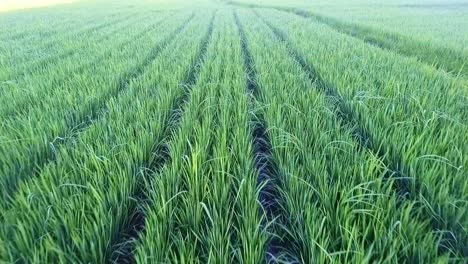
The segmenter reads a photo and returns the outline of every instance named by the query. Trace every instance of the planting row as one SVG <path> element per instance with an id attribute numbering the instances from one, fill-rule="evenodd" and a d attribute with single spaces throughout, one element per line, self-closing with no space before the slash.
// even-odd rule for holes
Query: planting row
<path id="1" fill-rule="evenodd" d="M 44 90 L 38 89 L 36 99 L 42 101 L 33 108 L 27 110 L 27 114 L 4 120 L 1 125 L 0 130 L 1 137 L 0 180 L 2 187 L 2 197 L 6 197 L 14 191 L 18 182 L 35 174 L 36 166 L 53 159 L 59 145 L 76 136 L 82 129 L 101 117 L 108 107 L 104 106 L 108 100 L 125 90 L 147 67 L 160 53 L 189 23 L 193 16 L 186 12 L 179 15 L 159 26 L 154 33 L 141 36 L 138 41 L 122 47 L 116 52 L 107 53 L 104 59 L 84 69 L 82 73 L 75 74 L 71 79 L 54 89 L 47 87 L 40 87 Z M 43 81 L 47 82 L 48 77 L 43 77 Z M 50 98 L 45 92 L 51 93 Z M 41 99 L 41 95 L 46 97 Z"/>
<path id="2" fill-rule="evenodd" d="M 2 259 L 9 261 L 69 263 L 67 262 L 103 262 L 111 259 L 126 241 L 123 237 L 132 229 L 131 218 L 140 202 L 136 198 L 144 189 L 144 171 L 149 169 L 157 153 L 153 153 L 155 145 L 164 140 L 165 132 L 170 121 L 171 109 L 175 109 L 185 92 L 181 84 L 192 78 L 189 72 L 198 63 L 199 51 L 203 42 L 199 32 L 209 27 L 209 14 L 200 13 L 189 24 L 186 16 L 175 36 L 170 34 L 174 29 L 169 26 L 161 30 L 161 34 L 171 35 L 169 43 L 159 48 L 157 60 L 151 61 L 127 82 L 125 89 L 105 103 L 106 112 L 97 120 L 73 139 L 68 139 L 56 153 L 56 160 L 45 165 L 36 176 L 20 185 L 17 192 L 2 211 L 1 246 Z M 142 64 L 144 57 L 155 43 L 155 36 L 149 35 L 134 48 L 136 53 L 125 59 L 125 67 L 134 67 L 135 63 Z M 116 58 L 113 70 L 125 74 L 126 69 L 119 65 Z M 174 18 L 172 27 L 182 22 Z"/>
<path id="3" fill-rule="evenodd" d="M 323 24 L 282 10 L 221 7 L 217 10 L 181 10 L 174 14 L 121 6 L 115 13 L 99 10 L 109 17 L 100 24 L 74 21 L 86 30 L 69 33 L 51 30 L 43 33 L 51 39 L 46 46 L 54 47 L 40 67 L 32 67 L 43 58 L 17 65 L 9 64 L 0 75 L 17 80 L 1 83 L 0 116 L 0 262 L 38 263 L 103 262 L 130 263 L 242 263 L 283 262 L 287 263 L 376 262 L 441 263 L 463 261 L 468 255 L 467 223 L 468 183 L 465 179 L 468 147 L 466 128 L 468 95 L 463 82 L 444 72 L 394 52 L 375 47 Z M 18 33 L 18 41 L 27 41 Z M 83 40 L 74 41 L 82 33 Z"/>
<path id="4" fill-rule="evenodd" d="M 63 8 L 57 8 L 37 10 L 26 10 L 22 12 L 1 13 L 0 20 L 5 27 L 0 33 L 0 38 L 8 43 L 30 44 L 43 38 L 52 39 L 59 35 L 78 32 L 83 30 L 83 26 L 95 24 L 97 20 L 112 20 L 136 10 L 117 8 L 110 8 L 103 5 L 90 6 L 89 4 L 80 6 L 76 5 L 71 8 L 67 6 Z"/>
<path id="5" fill-rule="evenodd" d="M 55 92 L 63 89 L 62 87 L 74 81 L 77 76 L 92 71 L 92 68 L 108 62 L 113 58 L 113 53 L 119 53 L 123 49 L 129 48 L 146 35 L 156 33 L 159 26 L 164 26 L 165 16 L 161 17 L 135 21 L 131 24 L 113 27 L 103 35 L 103 38 L 98 41 L 95 39 L 88 40 L 86 50 L 74 52 L 70 56 L 63 58 L 58 57 L 55 63 L 50 62 L 42 69 L 29 70 L 30 72 L 17 80 L 11 81 L 4 85 L 2 99 L 1 98 L 0 116 L 6 118 L 21 114 L 27 113 L 29 109 L 41 104 L 47 104 L 47 98 L 54 94 Z M 74 50 L 75 45 L 71 45 L 70 50 Z M 25 72 L 18 71 L 20 74 Z"/>
<path id="6" fill-rule="evenodd" d="M 265 239 L 260 226 L 261 214 L 256 199 L 256 173 L 254 169 L 253 158 L 254 153 L 251 140 L 249 109 L 246 91 L 246 81 L 240 53 L 240 41 L 233 23 L 232 12 L 221 10 L 214 23 L 213 38 L 209 46 L 197 82 L 192 89 L 180 121 L 180 127 L 174 131 L 167 148 L 171 161 L 158 173 L 149 173 L 152 180 L 149 184 L 145 230 L 137 247 L 135 258 L 138 263 L 162 262 L 219 263 L 260 263 L 263 258 Z"/>
<path id="7" fill-rule="evenodd" d="M 404 56 L 415 58 L 432 68 L 439 69 L 444 72 L 448 72 L 452 76 L 461 77 L 466 86 L 466 80 L 468 72 L 468 68 L 465 63 L 468 55 L 458 43 L 445 43 L 449 45 L 441 45 L 439 41 L 430 41 L 434 39 L 417 38 L 387 30 L 378 29 L 374 26 L 365 25 L 362 23 L 356 23 L 342 20 L 341 18 L 332 17 L 322 14 L 317 13 L 316 8 L 311 10 L 292 7 L 259 5 L 251 3 L 243 3 L 239 1 L 230 1 L 230 5 L 261 8 L 272 8 L 282 12 L 287 12 L 307 19 L 314 24 L 321 24 L 326 25 L 334 30 L 360 40 L 370 45 L 386 49 Z M 342 11 L 333 6 L 333 11 L 329 10 L 327 12 Z M 324 9 L 331 8 L 326 6 Z M 383 7 L 388 9 L 388 6 Z M 452 21 L 452 24 L 457 24 Z"/>
<path id="8" fill-rule="evenodd" d="M 47 38 L 46 42 L 43 37 L 35 41 L 32 40 L 24 44 L 15 42 L 5 46 L 6 52 L 2 52 L 0 59 L 3 65 L 0 77 L 2 81 L 11 81 L 19 79 L 25 75 L 36 74 L 49 68 L 55 68 L 60 67 L 58 64 L 69 59 L 76 61 L 95 56 L 93 52 L 93 46 L 102 42 L 109 42 L 120 31 L 130 26 L 137 21 L 147 20 L 148 14 L 141 12 L 143 19 L 139 17 L 135 18 L 130 15 L 109 19 L 105 18 L 103 22 L 91 22 L 90 25 L 81 25 L 79 31 L 65 30 L 55 37 Z"/>
<path id="9" fill-rule="evenodd" d="M 371 48 L 352 38 L 335 33 L 326 27 L 299 19 L 295 16 L 275 11 L 267 11 L 258 13 L 275 33 L 277 40 L 285 41 L 291 55 L 297 59 L 321 90 L 325 92 L 339 111 L 345 123 L 351 126 L 358 126 L 354 129 L 361 143 L 381 159 L 391 172 L 398 183 L 397 190 L 403 199 L 414 201 L 424 212 L 422 219 L 429 219 L 435 232 L 444 234 L 442 245 L 456 256 L 464 256 L 468 254 L 466 246 L 467 242 L 466 230 L 468 221 L 468 211 L 466 207 L 468 199 L 468 184 L 465 178 L 468 161 L 466 156 L 468 143 L 466 136 L 466 92 L 460 84 L 452 79 L 424 68 L 420 64 L 396 55 L 375 48 Z"/>
<path id="10" fill-rule="evenodd" d="M 255 68 L 259 90 L 258 107 L 264 117 L 272 143 L 272 154 L 278 166 L 277 194 L 281 205 L 276 216 L 276 236 L 282 240 L 275 243 L 279 249 L 272 252 L 276 257 L 291 262 L 378 262 L 420 262 L 447 259 L 447 254 L 439 249 L 440 235 L 432 233 L 428 222 L 413 217 L 422 213 L 411 202 L 400 204 L 398 195 L 391 189 L 395 182 L 384 177 L 388 170 L 376 156 L 362 148 L 353 138 L 353 130 L 342 124 L 338 112 L 331 107 L 325 94 L 320 92 L 317 85 L 290 54 L 287 46 L 277 40 L 276 35 L 254 15 L 243 10 L 239 16 L 245 27 L 247 43 Z"/>

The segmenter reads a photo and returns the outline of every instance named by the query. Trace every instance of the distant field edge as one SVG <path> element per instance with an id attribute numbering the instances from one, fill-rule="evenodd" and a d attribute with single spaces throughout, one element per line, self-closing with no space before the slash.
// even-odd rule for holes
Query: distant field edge
<path id="1" fill-rule="evenodd" d="M 334 18 L 314 13 L 310 11 L 292 7 L 283 7 L 271 5 L 262 5 L 245 3 L 234 1 L 226 1 L 228 5 L 250 8 L 269 8 L 284 12 L 288 12 L 306 18 L 313 18 L 318 22 L 329 26 L 335 30 L 342 33 L 361 40 L 373 46 L 376 46 L 396 53 L 406 57 L 413 57 L 425 64 L 436 69 L 444 71 L 456 78 L 468 79 L 468 66 L 466 62 L 468 58 L 463 52 L 449 47 L 442 47 L 436 44 L 429 42 L 419 41 L 409 37 L 400 34 L 377 30 L 370 27 L 349 22 L 342 21 Z"/>

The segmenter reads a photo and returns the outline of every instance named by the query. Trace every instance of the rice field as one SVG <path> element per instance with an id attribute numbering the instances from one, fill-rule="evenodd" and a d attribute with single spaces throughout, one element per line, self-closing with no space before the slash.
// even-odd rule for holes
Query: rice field
<path id="1" fill-rule="evenodd" d="M 385 5 L 373 5 L 370 0 L 316 2 L 268 0 L 218 1 L 80 1 L 64 5 L 0 12 L 0 263 L 468 263 L 468 46 L 459 41 L 468 37 L 463 14 L 450 19 L 453 3 L 394 0 Z M 433 13 L 457 31 L 437 29 L 437 18 L 425 25 L 422 21 Z M 415 14 L 394 11 L 415 7 Z M 361 6 L 377 12 L 356 12 Z M 388 15 L 377 22 L 372 16 Z M 443 7 L 443 14 L 432 10 Z"/>

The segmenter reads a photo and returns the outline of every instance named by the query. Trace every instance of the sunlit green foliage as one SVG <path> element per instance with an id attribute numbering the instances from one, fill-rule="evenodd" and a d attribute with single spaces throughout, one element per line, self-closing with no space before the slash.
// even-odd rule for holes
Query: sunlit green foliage
<path id="1" fill-rule="evenodd" d="M 189 4 L 162 0 L 124 3 L 86 1 L 68 6 L 0 14 L 0 21 L 9 27 L 0 32 L 0 263 L 414 263 L 465 263 L 468 257 L 467 102 L 466 77 L 426 62 L 441 60 L 436 55 L 425 60 L 397 49 L 405 44 L 400 40 L 386 47 L 367 41 L 365 35 L 353 34 L 348 29 L 364 32 L 361 27 L 341 21 L 318 19 L 297 11 L 297 5 L 274 8 L 251 6 L 248 1 L 203 1 Z M 364 31 L 380 41 L 373 31 Z"/>

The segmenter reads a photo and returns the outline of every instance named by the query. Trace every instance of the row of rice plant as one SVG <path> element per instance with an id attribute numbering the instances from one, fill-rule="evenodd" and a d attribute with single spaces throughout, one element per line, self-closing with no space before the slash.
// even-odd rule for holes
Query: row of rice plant
<path id="1" fill-rule="evenodd" d="M 358 38 L 370 44 L 402 54 L 403 56 L 414 57 L 424 63 L 452 74 L 454 76 L 460 76 L 465 79 L 468 78 L 468 68 L 466 64 L 468 57 L 465 51 L 447 45 L 443 46 L 433 41 L 429 41 L 425 39 L 411 38 L 406 35 L 387 31 L 388 30 L 379 30 L 374 27 L 346 22 L 330 17 L 313 13 L 303 10 L 294 10 L 289 10 L 301 16 L 312 19 L 312 21 L 326 24 L 338 31 Z"/>
<path id="2" fill-rule="evenodd" d="M 112 46 L 110 41 L 116 41 L 113 38 L 118 32 L 132 26 L 132 22 L 141 25 L 138 21 L 148 20 L 150 15 L 141 12 L 142 17 L 129 15 L 118 18 L 110 19 L 106 19 L 101 23 L 93 23 L 88 27 L 83 26 L 84 30 L 70 34 L 64 31 L 56 37 L 46 42 L 42 38 L 37 40 L 31 40 L 24 44 L 16 42 L 7 45 L 6 50 L 14 51 L 11 55 L 6 52 L 1 54 L 0 61 L 5 61 L 0 77 L 0 81 L 11 81 L 21 79 L 24 75 L 41 74 L 45 71 L 60 68 L 60 64 L 67 60 L 78 61 L 91 57 L 96 57 L 96 54 L 92 53 L 94 44 L 102 45 L 106 41 L 108 46 Z M 80 66 L 77 62 L 75 66 Z"/>
<path id="3" fill-rule="evenodd" d="M 92 21 L 95 17 L 96 13 L 93 14 L 89 12 L 81 12 L 84 10 L 74 10 L 70 13 L 70 9 L 66 9 L 58 13 L 56 10 L 49 12 L 40 12 L 38 13 L 30 12 L 26 17 L 23 12 L 2 13 L 0 20 L 5 27 L 0 33 L 0 38 L 7 43 L 18 41 L 25 41 L 25 43 L 30 40 L 35 39 L 39 36 L 54 36 L 59 33 L 63 33 L 63 29 L 67 31 L 80 30 L 79 26 L 86 25 Z M 96 14 L 101 17 L 110 18 L 115 14 L 115 10 L 108 10 L 105 12 Z M 74 11 L 75 15 L 71 15 Z"/>
<path id="4" fill-rule="evenodd" d="M 111 98 L 117 96 L 129 86 L 133 81 L 160 53 L 162 48 L 173 40 L 187 24 L 191 18 L 188 15 L 192 12 L 187 12 L 168 20 L 153 33 L 142 36 L 139 41 L 123 47 L 117 52 L 107 54 L 106 59 L 96 63 L 76 75 L 57 89 L 53 96 L 44 98 L 42 103 L 29 110 L 27 114 L 4 120 L 1 125 L 0 130 L 1 139 L 0 152 L 2 156 L 0 160 L 0 180 L 2 197 L 6 197 L 13 192 L 19 181 L 33 177 L 36 170 L 35 166 L 46 163 L 53 158 L 60 145 L 77 134 L 84 128 L 102 116 L 102 112 L 106 110 L 106 102 Z M 42 76 L 42 80 L 47 81 L 48 76 Z"/>
<path id="5" fill-rule="evenodd" d="M 372 152 L 382 157 L 383 161 L 399 180 L 399 190 L 402 194 L 402 198 L 416 202 L 425 213 L 421 218 L 430 221 L 435 233 L 444 233 L 444 241 L 440 246 L 453 253 L 454 258 L 466 256 L 468 239 L 467 233 L 468 211 L 466 206 L 468 201 L 468 184 L 466 180 L 468 159 L 465 154 L 468 150 L 468 140 L 466 136 L 467 92 L 463 84 L 414 60 L 408 59 L 397 54 L 369 46 L 358 40 L 335 32 L 326 26 L 314 23 L 283 12 L 262 10 L 260 15 L 286 35 L 290 50 L 302 57 L 314 72 L 317 82 L 321 82 L 321 89 L 332 91 L 344 108 L 349 108 L 352 114 L 347 116 L 363 130 L 368 132 Z"/>
<path id="6" fill-rule="evenodd" d="M 368 44 L 395 52 L 405 56 L 415 58 L 431 67 L 439 69 L 457 77 L 468 78 L 468 68 L 466 64 L 468 54 L 461 47 L 458 43 L 450 42 L 442 46 L 435 33 L 431 39 L 431 33 L 421 32 L 415 35 L 411 35 L 411 31 L 417 32 L 418 30 L 413 28 L 408 30 L 411 24 L 416 24 L 412 26 L 424 25 L 421 22 L 407 21 L 407 28 L 395 26 L 395 30 L 389 30 L 389 25 L 382 26 L 390 21 L 375 19 L 380 15 L 374 11 L 381 11 L 389 6 L 372 5 L 367 3 L 358 8 L 354 7 L 346 12 L 337 8 L 332 5 L 320 8 L 325 10 L 318 10 L 305 5 L 297 4 L 285 5 L 280 2 L 274 3 L 274 1 L 269 3 L 257 4 L 252 1 L 229 1 L 230 5 L 238 6 L 262 8 L 272 8 L 284 12 L 288 12 L 310 20 L 313 24 L 324 24 L 337 31 L 363 41 Z M 410 18 L 406 14 L 402 18 L 415 20 L 418 15 L 428 16 L 432 13 L 426 10 L 421 14 L 419 13 Z M 428 31 L 433 33 L 439 31 L 432 25 L 425 25 Z M 386 18 L 392 20 L 397 20 L 396 14 L 385 14 Z M 444 22 L 440 16 L 435 18 L 438 22 Z M 459 24 L 453 20 L 450 24 L 453 26 Z M 366 12 L 370 12 L 372 15 L 361 16 Z M 353 6 L 353 2 L 347 2 L 346 4 Z M 456 36 L 463 32 L 453 32 Z M 357 17 L 356 13 L 363 12 Z M 332 17 L 327 13 L 333 13 Z M 455 20 L 460 18 L 456 16 Z"/>
<path id="7" fill-rule="evenodd" d="M 283 237 L 282 250 L 277 256 L 281 261 L 307 263 L 349 262 L 354 263 L 377 262 L 431 262 L 435 260 L 447 261 L 448 256 L 439 249 L 440 235 L 431 232 L 430 222 L 413 217 L 420 212 L 414 209 L 416 205 L 412 202 L 400 203 L 398 195 L 392 190 L 393 183 L 391 179 L 384 180 L 387 169 L 379 158 L 364 149 L 354 140 L 352 129 L 342 125 L 336 111 L 332 109 L 326 96 L 318 91 L 317 86 L 290 55 L 287 46 L 277 40 L 273 32 L 249 11 L 239 11 L 241 21 L 245 28 L 248 45 L 255 67 L 260 96 L 258 100 L 258 107 L 265 119 L 272 144 L 272 153 L 278 164 L 278 173 L 282 179 L 278 186 L 282 208 L 276 222 L 276 236 Z"/>
<path id="8" fill-rule="evenodd" d="M 317 21 L 294 9 L 242 8 L 202 0 L 204 8 L 182 7 L 188 3 L 118 3 L 85 1 L 71 6 L 1 15 L 0 19 L 8 28 L 0 32 L 0 39 L 5 42 L 0 48 L 0 263 L 385 263 L 463 263 L 468 256 L 468 235 L 467 126 L 468 117 L 466 80 L 398 52 L 396 47 L 379 48 L 328 21 Z"/>
<path id="9" fill-rule="evenodd" d="M 216 263 L 260 263 L 263 259 L 266 238 L 260 225 L 262 216 L 259 205 L 256 200 L 256 173 L 254 167 L 248 99 L 246 92 L 246 75 L 243 68 L 239 37 L 233 22 L 232 12 L 228 10 L 221 10 L 215 23 L 212 42 L 209 47 L 196 84 L 192 89 L 188 101 L 183 110 L 179 128 L 173 132 L 168 147 L 171 159 L 159 173 L 152 174 L 148 196 L 145 230 L 140 239 L 135 258 L 137 263 L 161 262 Z"/>
<path id="10" fill-rule="evenodd" d="M 26 16 L 23 12 L 3 13 L 0 17 L 1 23 L 6 26 L 0 33 L 0 38 L 8 44 L 11 43 L 26 44 L 27 48 L 32 48 L 28 44 L 46 38 L 46 41 L 40 41 L 39 45 L 42 45 L 61 35 L 71 35 L 88 30 L 87 28 L 108 23 L 110 21 L 116 21 L 120 17 L 131 14 L 136 15 L 143 9 L 136 10 L 111 8 L 101 5 L 93 6 L 85 5 L 79 6 L 60 8 L 53 10 L 38 10 L 38 12 L 32 12 L 29 9 Z M 96 22 L 97 18 L 103 22 Z"/>
<path id="11" fill-rule="evenodd" d="M 137 18 L 136 14 L 119 14 L 118 16 L 106 14 L 95 13 L 93 17 L 88 18 L 88 15 L 77 12 L 73 15 L 69 15 L 69 19 L 63 17 L 61 25 L 51 26 L 48 28 L 38 29 L 33 33 L 26 33 L 24 38 L 16 38 L 5 32 L 6 36 L 2 38 L 4 52 L 0 53 L 0 61 L 6 66 L 27 70 L 27 65 L 38 65 L 41 60 L 45 62 L 61 54 L 66 54 L 67 49 L 64 49 L 63 45 L 68 46 L 70 41 L 77 43 L 86 42 L 88 38 L 108 27 L 114 24 L 119 24 Z M 68 20 L 81 18 L 80 22 L 73 23 Z M 20 31 L 13 26 L 8 29 L 14 32 Z M 2 76 L 2 80 L 7 77 L 14 76 L 13 73 L 9 76 Z M 21 19 L 19 25 L 24 25 L 23 19 Z M 74 51 L 81 51 L 77 49 Z M 41 22 L 35 22 L 36 24 Z"/>
<path id="12" fill-rule="evenodd" d="M 144 70 L 143 74 L 133 80 L 126 90 L 106 103 L 107 111 L 102 118 L 80 134 L 75 140 L 71 140 L 58 151 L 56 161 L 45 166 L 36 178 L 26 182 L 20 186 L 8 209 L 4 210 L 1 229 L 2 259 L 9 262 L 62 263 L 78 262 L 89 263 L 108 262 L 123 242 L 121 238 L 131 226 L 131 219 L 139 202 L 136 198 L 145 186 L 142 172 L 148 169 L 156 153 L 152 153 L 156 145 L 164 139 L 171 112 L 184 93 L 184 88 L 180 86 L 195 63 L 201 40 L 200 31 L 208 28 L 208 16 L 202 13 L 173 39 L 172 43 L 161 51 L 161 55 Z M 146 41 L 138 44 L 147 49 L 153 44 L 151 36 Z M 170 27 L 161 31 L 171 31 Z M 115 71 L 124 70 L 115 67 Z"/>
<path id="13" fill-rule="evenodd" d="M 49 97 L 55 97 L 54 92 L 63 90 L 64 84 L 72 82 L 76 76 L 91 70 L 93 66 L 105 63 L 110 59 L 113 53 L 118 53 L 121 49 L 130 47 L 132 45 L 142 37 L 157 31 L 160 26 L 165 26 L 166 16 L 162 14 L 155 19 L 147 17 L 133 21 L 131 23 L 108 28 L 109 31 L 104 32 L 102 38 L 95 39 L 90 37 L 86 43 L 86 48 L 73 54 L 69 57 L 63 58 L 54 63 L 48 63 L 46 67 L 31 72 L 9 82 L 4 87 L 2 93 L 2 100 L 3 104 L 0 107 L 0 115 L 4 118 L 10 118 L 16 115 L 27 113 L 29 109 L 41 104 L 48 104 Z M 118 40 L 115 39 L 116 34 L 123 34 Z M 70 47 L 72 50 L 75 45 L 71 44 Z M 80 44 L 76 44 L 77 48 Z"/>

